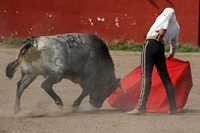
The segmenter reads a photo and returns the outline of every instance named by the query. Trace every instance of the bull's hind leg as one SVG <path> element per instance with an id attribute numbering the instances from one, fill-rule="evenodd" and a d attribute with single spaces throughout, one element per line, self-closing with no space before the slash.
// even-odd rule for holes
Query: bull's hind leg
<path id="1" fill-rule="evenodd" d="M 59 108 L 62 108 L 63 107 L 63 103 L 61 99 L 55 92 L 53 89 L 53 84 L 57 83 L 57 81 L 52 78 L 49 78 L 47 79 L 43 82 L 41 86 L 54 101 Z"/>
<path id="2" fill-rule="evenodd" d="M 22 73 L 21 81 L 20 79 L 17 83 L 17 90 L 15 103 L 15 107 L 14 109 L 15 113 L 19 112 L 20 110 L 20 101 L 22 94 L 24 91 L 36 77 L 38 75 L 34 74 L 36 75 L 32 74 L 28 73 L 30 74 L 28 74 Z"/>

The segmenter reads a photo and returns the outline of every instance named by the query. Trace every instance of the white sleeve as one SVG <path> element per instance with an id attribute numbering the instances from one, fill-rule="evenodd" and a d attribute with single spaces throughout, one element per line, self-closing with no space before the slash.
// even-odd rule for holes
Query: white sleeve
<path id="1" fill-rule="evenodd" d="M 179 31 L 178 31 L 175 38 L 173 39 L 172 39 L 171 43 L 172 47 L 177 48 L 179 45 Z"/>
<path id="2" fill-rule="evenodd" d="M 167 29 L 170 22 L 174 14 L 173 13 L 169 13 L 164 15 L 163 16 L 163 23 L 162 27 L 163 29 Z"/>

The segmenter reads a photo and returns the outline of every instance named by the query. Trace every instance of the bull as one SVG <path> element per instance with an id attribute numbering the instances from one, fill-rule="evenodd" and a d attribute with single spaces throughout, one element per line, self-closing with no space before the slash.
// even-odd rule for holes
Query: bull
<path id="1" fill-rule="evenodd" d="M 115 89 L 119 84 L 119 80 L 115 74 L 114 65 L 108 49 L 104 41 L 95 35 L 87 33 L 67 33 L 65 34 L 46 36 L 35 37 L 26 40 L 22 46 L 16 59 L 8 64 L 6 68 L 6 75 L 10 80 L 13 76 L 19 66 L 20 67 L 21 73 L 21 79 L 17 83 L 17 87 L 15 105 L 14 109 L 15 113 L 20 112 L 20 99 L 25 89 L 35 80 L 37 76 L 41 75 L 44 77 L 44 81 L 42 82 L 41 87 L 54 101 L 57 106 L 61 108 L 63 107 L 63 103 L 61 99 L 55 92 L 53 89 L 53 85 L 59 82 L 63 79 L 68 79 L 75 83 L 79 84 L 82 89 L 80 96 L 73 102 L 72 107 L 78 107 L 83 99 L 87 96 L 89 96 L 89 103 L 96 108 L 100 108 L 105 100 Z"/>

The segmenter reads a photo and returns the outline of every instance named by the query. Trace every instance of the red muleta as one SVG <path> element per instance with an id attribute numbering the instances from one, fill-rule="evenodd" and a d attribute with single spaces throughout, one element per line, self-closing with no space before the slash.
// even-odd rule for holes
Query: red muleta
<path id="1" fill-rule="evenodd" d="M 121 80 L 121 89 L 117 88 L 108 99 L 108 103 L 113 107 L 118 108 L 121 110 L 126 111 L 133 109 L 137 104 L 139 98 L 141 86 L 141 66 L 136 67 L 136 68 L 123 78 Z M 193 84 L 192 82 L 192 78 L 190 64 L 188 61 L 183 61 L 179 59 L 173 58 L 169 59 L 167 58 L 166 60 L 168 71 L 174 86 L 175 86 L 176 107 L 178 111 L 182 110 L 187 101 L 189 93 L 191 89 Z M 167 112 L 169 111 L 169 107 L 168 100 L 167 98 L 165 89 L 162 83 L 158 73 L 155 67 L 154 67 L 153 71 L 152 80 L 152 86 L 149 98 L 148 97 L 147 108 L 147 112 Z"/>

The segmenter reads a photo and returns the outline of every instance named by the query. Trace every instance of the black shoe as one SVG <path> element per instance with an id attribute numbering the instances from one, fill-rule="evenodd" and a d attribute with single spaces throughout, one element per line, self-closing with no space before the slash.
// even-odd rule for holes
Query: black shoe
<path id="1" fill-rule="evenodd" d="M 176 114 L 177 113 L 176 109 L 171 109 L 171 110 L 167 112 L 170 114 Z"/>

